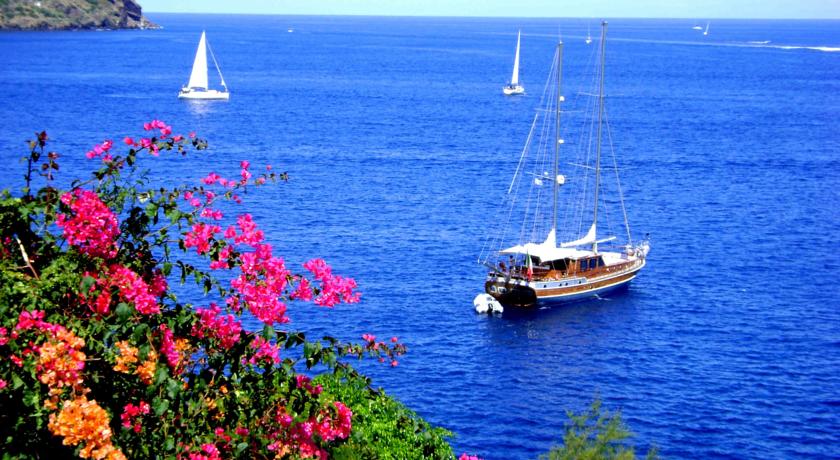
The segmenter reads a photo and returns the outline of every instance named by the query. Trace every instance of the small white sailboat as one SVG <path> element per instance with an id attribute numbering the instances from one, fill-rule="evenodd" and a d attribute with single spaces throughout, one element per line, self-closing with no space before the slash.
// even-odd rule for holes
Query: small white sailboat
<path id="1" fill-rule="evenodd" d="M 592 43 L 592 40 L 591 33 L 589 25 L 587 27 L 587 36 L 585 40 L 585 43 L 588 45 Z"/>
<path id="2" fill-rule="evenodd" d="M 524 87 L 520 84 L 519 79 L 520 42 L 521 32 L 520 29 L 517 38 L 517 43 L 515 57 L 512 75 L 510 83 L 503 88 L 503 93 L 506 95 L 517 95 L 524 94 Z"/>
<path id="3" fill-rule="evenodd" d="M 203 30 L 198 46 L 188 84 L 181 89 L 178 97 L 182 99 L 189 99 L 212 100 L 216 99 L 229 100 L 229 92 L 218 64 L 211 48 L 209 50 L 215 66 L 219 74 L 223 91 L 208 88 L 208 76 L 207 51 L 209 47 L 206 38 L 205 32 Z"/>
<path id="4" fill-rule="evenodd" d="M 564 132 L 584 140 L 567 149 L 577 150 L 577 158 L 561 162 L 563 142 L 560 120 L 564 98 L 561 91 L 562 42 L 558 44 L 549 78 L 504 203 L 498 209 L 498 217 L 489 220 L 496 229 L 490 233 L 478 261 L 490 269 L 484 284 L 485 293 L 506 308 L 521 309 L 594 297 L 625 286 L 644 268 L 650 247 L 647 239 L 633 242 L 631 235 L 610 132 L 606 119 L 604 82 L 606 21 L 602 26 L 599 64 L 592 82 L 598 86 L 587 93 L 598 97 L 582 102 L 585 108 L 580 114 L 581 128 L 565 128 Z M 602 139 L 609 135 L 609 150 L 612 154 L 612 166 L 602 163 Z M 489 311 L 487 297 L 477 297 L 474 303 L 477 311 Z M 603 170 L 613 170 L 615 182 L 611 185 L 602 180 Z M 567 180 L 566 172 L 572 172 Z"/>
<path id="5" fill-rule="evenodd" d="M 707 22 L 706 28 L 705 29 L 703 33 L 704 36 L 708 36 L 709 32 L 709 28 L 710 22 Z"/>

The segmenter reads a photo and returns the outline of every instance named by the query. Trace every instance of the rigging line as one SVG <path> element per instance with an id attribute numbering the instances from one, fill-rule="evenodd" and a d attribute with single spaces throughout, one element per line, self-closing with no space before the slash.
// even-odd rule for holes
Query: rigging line
<path id="1" fill-rule="evenodd" d="M 497 252 L 502 250 L 509 230 L 511 230 L 511 223 L 518 199 L 518 193 L 511 194 L 512 191 L 517 189 L 521 182 L 522 176 L 519 172 L 521 165 L 525 162 L 528 153 L 532 147 L 532 133 L 537 123 L 539 114 L 537 113 L 530 129 L 529 137 L 521 154 L 519 162 L 517 166 L 517 171 L 514 175 L 507 194 L 502 200 L 501 205 L 497 208 L 494 231 L 492 233 L 488 233 L 480 255 L 485 255 L 485 261 L 489 259 L 495 249 Z M 541 106 L 546 96 L 547 85 L 544 86 L 540 104 Z M 504 215 L 505 208 L 507 204 L 507 217 L 504 221 L 500 218 Z"/>
<path id="2" fill-rule="evenodd" d="M 518 175 L 533 135 L 534 130 L 539 114 L 535 114 L 525 145 L 521 153 L 519 161 L 507 193 L 510 194 L 513 188 L 515 180 Z"/>
<path id="3" fill-rule="evenodd" d="M 226 90 L 227 88 L 219 66 L 214 54 L 210 45 L 209 40 L 206 40 L 207 46 L 215 65 L 221 81 L 221 84 Z"/>
<path id="4" fill-rule="evenodd" d="M 607 118 L 607 113 L 605 109 L 604 115 L 607 129 L 607 136 L 612 156 L 619 195 L 619 199 L 621 206 L 625 227 L 627 234 L 627 243 L 632 245 L 632 240 L 629 222 L 624 199 L 623 191 L 620 180 L 615 152 L 612 138 L 610 125 Z"/>

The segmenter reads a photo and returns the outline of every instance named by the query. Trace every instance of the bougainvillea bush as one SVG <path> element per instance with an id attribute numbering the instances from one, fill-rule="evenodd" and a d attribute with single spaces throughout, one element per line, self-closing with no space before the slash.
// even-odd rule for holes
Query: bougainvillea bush
<path id="1" fill-rule="evenodd" d="M 350 367 L 349 360 L 371 355 L 393 366 L 406 348 L 395 338 L 379 341 L 367 333 L 359 343 L 345 343 L 330 337 L 313 341 L 290 327 L 286 310 L 304 302 L 326 307 L 359 301 L 355 280 L 335 274 L 324 260 L 313 258 L 298 268 L 288 266 L 265 241 L 265 235 L 246 210 L 247 203 L 236 213 L 245 191 L 287 178 L 265 166 L 256 169 L 243 160 L 236 178 L 210 173 L 198 183 L 168 188 L 154 187 L 142 174 L 159 155 L 187 155 L 208 145 L 194 135 L 174 135 L 169 125 L 157 120 L 144 124 L 144 137 L 102 142 L 86 153 L 93 174 L 61 190 L 54 184 L 60 157 L 47 149 L 48 133 L 40 132 L 30 144 L 22 190 L 0 194 L 0 450 L 5 458 L 174 458 L 196 460 L 227 458 L 326 458 L 335 453 L 344 458 L 374 458 L 391 448 L 434 458 L 452 458 L 446 431 L 430 426 L 396 402 L 369 388 L 367 380 Z M 204 296 L 200 305 L 180 302 L 169 283 L 195 283 Z M 377 445 L 377 437 L 387 438 L 393 446 Z"/>

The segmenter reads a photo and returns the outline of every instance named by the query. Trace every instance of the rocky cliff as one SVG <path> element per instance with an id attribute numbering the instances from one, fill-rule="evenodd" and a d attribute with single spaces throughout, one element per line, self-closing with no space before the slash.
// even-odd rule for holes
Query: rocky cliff
<path id="1" fill-rule="evenodd" d="M 105 29 L 142 29 L 159 27 L 143 17 L 141 7 L 133 0 L 0 0 L 0 29 L 25 30 Z"/>

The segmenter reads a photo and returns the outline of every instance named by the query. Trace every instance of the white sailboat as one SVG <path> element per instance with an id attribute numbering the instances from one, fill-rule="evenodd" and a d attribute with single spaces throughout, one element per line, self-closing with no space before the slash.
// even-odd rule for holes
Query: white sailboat
<path id="1" fill-rule="evenodd" d="M 709 23 L 708 21 L 705 29 L 703 33 L 704 36 L 708 36 L 709 32 L 710 21 Z"/>
<path id="2" fill-rule="evenodd" d="M 585 40 L 585 43 L 588 45 L 592 43 L 592 39 L 591 34 L 590 27 L 591 26 L 587 25 L 587 36 Z"/>
<path id="3" fill-rule="evenodd" d="M 488 237 L 478 261 L 490 269 L 484 284 L 485 292 L 505 307 L 525 308 L 592 297 L 627 285 L 645 265 L 650 246 L 647 239 L 633 243 L 628 222 L 618 170 L 604 103 L 605 38 L 607 26 L 605 21 L 602 25 L 599 69 L 591 80 L 597 87 L 592 91 L 582 92 L 585 110 L 572 112 L 581 114 L 582 127 L 561 129 L 561 106 L 565 101 L 561 91 L 562 42 L 557 45 L 554 62 L 515 173 L 496 218 L 491 220 L 496 227 Z M 608 151 L 613 154 L 611 163 L 602 162 L 602 139 L 609 135 Z M 571 147 L 565 147 L 561 132 L 581 140 Z M 615 171 L 614 184 L 601 179 L 605 170 Z M 577 155 L 566 153 L 564 149 L 577 150 Z"/>
<path id="4" fill-rule="evenodd" d="M 207 100 L 220 99 L 225 100 L 229 99 L 229 92 L 216 59 L 210 47 L 209 51 L 219 75 L 223 91 L 213 89 L 209 89 L 208 80 L 208 73 L 207 54 L 208 46 L 204 30 L 201 35 L 190 76 L 189 81 L 180 91 L 178 97 L 182 99 L 194 99 Z"/>
<path id="5" fill-rule="evenodd" d="M 503 93 L 506 95 L 517 95 L 524 94 L 524 87 L 520 84 L 519 79 L 520 42 L 521 32 L 520 29 L 517 38 L 517 43 L 515 57 L 512 75 L 510 83 L 503 88 Z"/>

